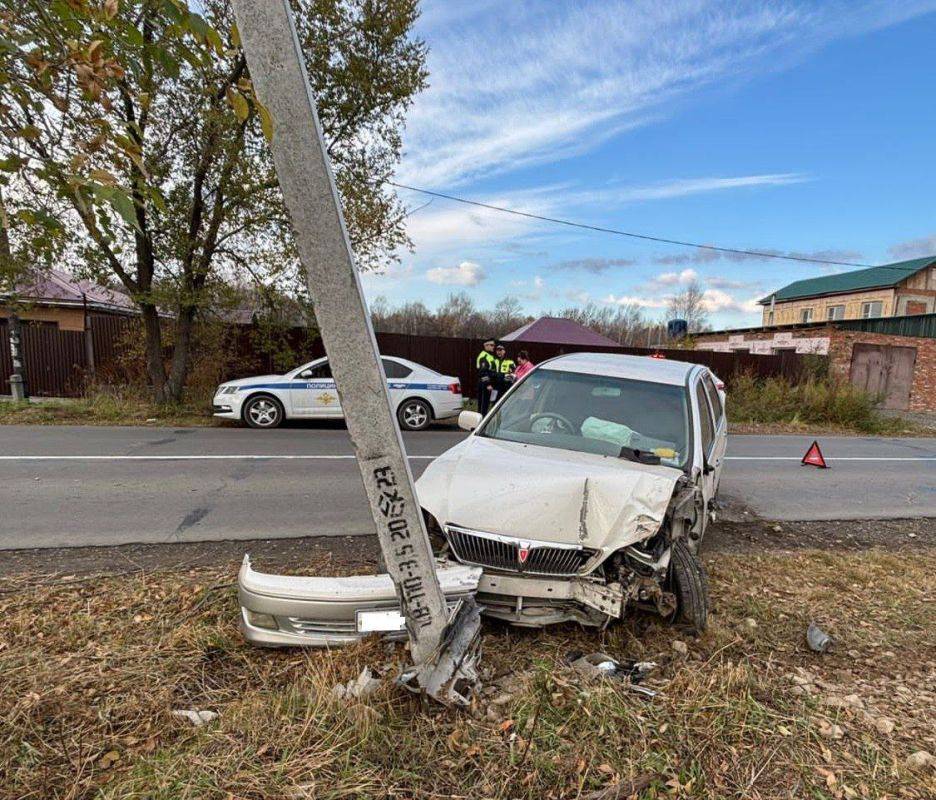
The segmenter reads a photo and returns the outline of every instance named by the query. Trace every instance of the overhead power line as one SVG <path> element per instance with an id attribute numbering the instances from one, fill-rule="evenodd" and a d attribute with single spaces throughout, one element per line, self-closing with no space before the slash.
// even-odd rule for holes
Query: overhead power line
<path id="1" fill-rule="evenodd" d="M 536 214 L 499 206 L 435 191 L 398 183 L 391 181 L 385 181 L 391 186 L 459 203 L 522 217 L 560 225 L 647 241 L 680 246 L 721 253 L 744 255 L 753 257 L 829 265 L 867 268 L 873 265 L 860 263 L 817 258 L 806 256 L 790 255 L 704 244 L 632 232 Z"/>

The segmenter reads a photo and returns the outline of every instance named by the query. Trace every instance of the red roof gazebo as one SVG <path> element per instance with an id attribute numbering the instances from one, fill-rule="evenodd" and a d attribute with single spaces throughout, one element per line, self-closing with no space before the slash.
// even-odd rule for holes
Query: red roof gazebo
<path id="1" fill-rule="evenodd" d="M 618 343 L 570 319 L 551 317 L 542 317 L 501 337 L 501 341 L 521 343 L 541 343 L 590 347 L 594 346 L 607 347 L 618 347 Z"/>

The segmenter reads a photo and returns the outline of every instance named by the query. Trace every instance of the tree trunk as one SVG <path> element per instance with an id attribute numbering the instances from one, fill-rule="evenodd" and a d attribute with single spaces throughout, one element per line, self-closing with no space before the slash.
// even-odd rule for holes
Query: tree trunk
<path id="1" fill-rule="evenodd" d="M 181 403 L 188 375 L 191 359 L 191 348 L 194 331 L 195 319 L 195 308 L 190 305 L 179 309 L 179 315 L 176 322 L 174 347 L 170 371 L 165 387 L 166 402 Z"/>
<path id="2" fill-rule="evenodd" d="M 162 336 L 158 311 L 154 305 L 147 303 L 141 303 L 141 316 L 145 340 L 145 353 L 147 374 L 155 403 L 165 403 L 168 399 L 166 395 L 166 375 L 162 352 Z"/>

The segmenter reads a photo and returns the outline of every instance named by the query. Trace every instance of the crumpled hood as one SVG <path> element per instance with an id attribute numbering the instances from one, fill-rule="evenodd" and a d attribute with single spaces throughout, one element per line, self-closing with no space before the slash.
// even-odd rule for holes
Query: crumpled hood
<path id="1" fill-rule="evenodd" d="M 614 549 L 647 539 L 659 530 L 681 471 L 671 467 L 639 464 L 616 458 L 470 436 L 431 463 L 416 484 L 420 503 L 440 522 L 520 538 Z"/>

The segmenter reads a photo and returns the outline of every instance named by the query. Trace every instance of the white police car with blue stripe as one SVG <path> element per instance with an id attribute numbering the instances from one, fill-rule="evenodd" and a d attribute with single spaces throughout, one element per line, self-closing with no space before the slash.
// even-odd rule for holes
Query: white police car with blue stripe
<path id="1" fill-rule="evenodd" d="M 218 387 L 213 400 L 213 416 L 242 421 L 253 428 L 275 428 L 285 419 L 342 419 L 343 415 L 328 359 L 320 358 L 282 375 L 267 375 L 228 381 Z M 398 357 L 382 356 L 382 362 L 388 385 L 391 400 L 402 430 L 422 430 L 434 420 L 454 417 L 463 409 L 462 394 L 458 378 L 442 375 L 424 366 Z"/>

